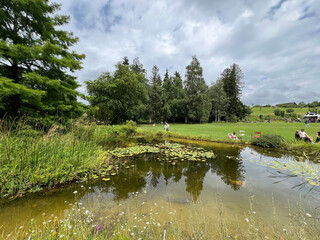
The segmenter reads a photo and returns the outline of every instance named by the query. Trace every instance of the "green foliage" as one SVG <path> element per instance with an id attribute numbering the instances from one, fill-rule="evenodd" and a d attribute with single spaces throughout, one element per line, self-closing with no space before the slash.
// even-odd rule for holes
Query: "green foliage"
<path id="1" fill-rule="evenodd" d="M 289 114 L 294 112 L 294 109 L 290 108 L 286 110 L 287 114 L 288 112 Z"/>
<path id="2" fill-rule="evenodd" d="M 69 18 L 66 16 L 54 14 L 60 9 L 59 5 L 45 0 L 29 1 L 18 0 L 12 1 L 5 0 L 0 2 L 0 73 L 1 77 L 0 82 L 0 116 L 7 115 L 14 116 L 26 114 L 38 119 L 45 118 L 53 119 L 62 115 L 66 118 L 70 118 L 80 115 L 83 111 L 83 104 L 77 103 L 77 97 L 80 94 L 75 90 L 79 86 L 73 76 L 66 73 L 81 69 L 81 61 L 86 56 L 77 54 L 73 51 L 69 51 L 69 48 L 79 40 L 70 33 L 56 28 L 68 23 Z"/>
<path id="3" fill-rule="evenodd" d="M 92 108 L 93 117 L 98 120 L 113 124 L 117 123 L 121 123 L 129 119 L 139 119 L 139 113 L 143 112 L 147 100 L 146 79 L 142 73 L 137 73 L 130 69 L 129 65 L 118 64 L 116 67 L 116 71 L 112 74 L 108 72 L 100 75 L 98 79 L 91 81 L 87 81 L 86 83 L 89 95 L 90 95 L 89 100 L 91 104 L 94 108 Z"/>
<path id="4" fill-rule="evenodd" d="M 136 122 L 135 122 L 131 120 L 129 121 L 127 120 L 125 125 L 123 126 L 122 127 L 122 128 L 124 132 L 127 136 L 130 136 L 136 133 L 137 131 L 137 127 Z"/>
<path id="5" fill-rule="evenodd" d="M 36 131 L 31 128 L 24 122 L 20 121 L 14 122 L 0 121 L 0 138 L 0 192 L 1 196 L 7 196 L 40 190 L 44 187 L 51 187 L 77 179 L 86 180 L 89 173 L 94 169 L 98 167 L 102 160 L 99 158 L 99 154 L 103 151 L 101 146 L 98 143 L 101 139 L 99 131 L 97 131 L 95 124 L 91 125 L 85 125 L 77 123 L 70 126 L 66 127 L 61 132 L 61 127 L 57 125 L 52 126 L 48 132 L 40 131 Z"/>
<path id="6" fill-rule="evenodd" d="M 222 80 L 218 80 L 215 84 L 212 85 L 209 91 L 210 91 L 210 97 L 212 105 L 211 114 L 211 120 L 216 121 L 221 121 L 223 117 L 225 119 L 227 114 L 228 104 L 228 99 L 223 87 L 223 82 Z"/>
<path id="7" fill-rule="evenodd" d="M 282 136 L 278 135 L 261 135 L 261 137 L 255 138 L 252 142 L 252 144 L 263 147 L 268 148 L 278 148 L 282 146 L 284 142 L 284 140 Z"/>
<path id="8" fill-rule="evenodd" d="M 245 105 L 241 102 L 240 98 L 241 94 L 242 82 L 243 75 L 242 71 L 238 65 L 234 64 L 230 66 L 231 67 L 225 69 L 221 75 L 220 79 L 223 83 L 223 87 L 224 91 L 226 94 L 228 106 L 227 105 L 226 118 L 229 121 L 235 119 L 243 119 L 249 113 L 248 110 Z"/>
<path id="9" fill-rule="evenodd" d="M 148 110 L 150 119 L 154 121 L 163 121 L 163 110 L 162 85 L 162 81 L 159 72 L 159 68 L 155 65 L 152 70 L 152 72 L 150 82 L 150 86 L 148 94 L 149 95 Z"/>
<path id="10" fill-rule="evenodd" d="M 274 111 L 274 115 L 277 116 L 281 116 L 281 110 L 279 109 L 275 109 Z"/>
<path id="11" fill-rule="evenodd" d="M 203 77 L 203 71 L 197 58 L 194 55 L 190 64 L 186 68 L 186 72 L 185 87 L 187 95 L 187 102 L 186 106 L 188 118 L 192 121 L 199 122 L 206 122 L 208 121 L 211 108 L 211 103 L 209 97 L 208 86 L 207 86 Z"/>

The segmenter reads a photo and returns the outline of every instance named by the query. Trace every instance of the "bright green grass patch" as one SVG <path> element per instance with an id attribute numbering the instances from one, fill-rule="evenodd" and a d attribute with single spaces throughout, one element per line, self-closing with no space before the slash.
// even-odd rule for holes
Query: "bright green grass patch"
<path id="1" fill-rule="evenodd" d="M 287 112 L 285 111 L 289 109 L 290 108 L 277 107 L 279 108 L 267 107 L 253 107 L 252 110 L 251 117 L 258 117 L 261 115 L 263 115 L 265 117 L 269 115 L 270 116 L 274 116 L 274 111 L 275 109 L 279 109 L 281 111 Z M 309 108 L 292 108 L 297 115 L 305 115 L 309 110 Z"/>
<path id="2" fill-rule="evenodd" d="M 196 124 L 170 124 L 170 129 L 169 133 L 178 134 L 186 137 L 220 141 L 232 141 L 227 138 L 227 134 L 235 131 L 239 138 L 239 130 L 245 130 L 245 135 L 240 141 L 250 141 L 254 138 L 255 132 L 261 132 L 262 134 L 278 135 L 282 136 L 287 143 L 294 143 L 294 135 L 295 131 L 305 128 L 305 130 L 309 136 L 311 136 L 315 139 L 318 131 L 320 131 L 320 123 L 309 123 L 310 127 L 306 128 L 304 123 L 296 123 L 274 122 L 271 121 L 271 123 L 241 123 L 243 122 L 235 123 L 218 123 Z M 150 132 L 155 134 L 160 131 L 164 131 L 164 125 L 158 124 L 156 126 L 148 125 L 140 125 L 138 128 L 139 131 L 144 132 Z"/>

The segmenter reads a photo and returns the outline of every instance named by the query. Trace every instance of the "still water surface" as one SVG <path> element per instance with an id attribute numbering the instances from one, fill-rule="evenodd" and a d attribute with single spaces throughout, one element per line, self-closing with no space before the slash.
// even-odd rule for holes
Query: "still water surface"
<path id="1" fill-rule="evenodd" d="M 76 201 L 94 214 L 96 223 L 101 224 L 122 211 L 130 214 L 143 213 L 156 214 L 158 221 L 164 222 L 169 221 L 173 214 L 180 222 L 188 222 L 192 218 L 201 218 L 208 222 L 216 220 L 219 210 L 219 206 L 223 206 L 225 218 L 230 226 L 243 227 L 247 225 L 245 218 L 250 209 L 249 200 L 251 196 L 254 200 L 254 209 L 266 222 L 272 221 L 273 215 L 272 201 L 274 201 L 279 221 L 285 223 L 288 219 L 288 202 L 294 205 L 300 202 L 305 210 L 311 212 L 320 206 L 320 188 L 309 184 L 301 177 L 292 175 L 286 172 L 255 164 L 255 160 L 264 161 L 280 160 L 285 161 L 295 161 L 293 156 L 283 155 L 274 151 L 228 144 L 194 142 L 182 143 L 183 144 L 201 147 L 216 154 L 216 158 L 203 162 L 184 161 L 174 166 L 166 161 L 159 161 L 157 154 L 147 154 L 136 156 L 130 159 L 134 167 L 128 169 L 124 168 L 108 182 L 99 180 L 73 184 L 54 191 L 29 195 L 22 198 L 10 201 L 7 200 L 0 202 L 0 221 L 1 231 L 5 233 L 11 232 L 16 228 L 28 224 L 32 218 L 41 223 L 51 216 L 63 217 Z"/>

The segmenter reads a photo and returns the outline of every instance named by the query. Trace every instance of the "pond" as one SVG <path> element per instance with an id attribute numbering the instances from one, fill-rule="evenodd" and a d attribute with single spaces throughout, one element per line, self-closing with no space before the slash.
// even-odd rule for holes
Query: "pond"
<path id="1" fill-rule="evenodd" d="M 204 221 L 209 226 L 218 226 L 211 229 L 212 234 L 219 234 L 219 224 L 224 223 L 235 235 L 239 229 L 250 228 L 253 214 L 258 216 L 265 228 L 265 232 L 273 232 L 270 226 L 276 220 L 281 229 L 290 221 L 290 214 L 303 210 L 303 222 L 311 225 L 320 206 L 320 188 L 314 173 L 319 175 L 318 164 L 274 151 L 239 145 L 202 142 L 170 139 L 159 142 L 136 141 L 129 146 L 138 146 L 158 149 L 136 155 L 128 150 L 123 156 L 115 156 L 118 162 L 116 166 L 117 174 L 109 174 L 90 181 L 65 186 L 57 190 L 28 195 L 22 198 L 13 200 L 1 200 L 0 205 L 0 225 L 3 236 L 20 228 L 25 228 L 32 221 L 48 223 L 56 217 L 62 218 L 76 207 L 81 211 L 90 211 L 94 215 L 93 223 L 102 227 L 124 216 L 128 219 L 146 224 L 157 224 L 161 226 L 175 222 L 188 234 L 197 223 Z M 303 173 L 299 175 L 298 169 L 303 169 Z"/>

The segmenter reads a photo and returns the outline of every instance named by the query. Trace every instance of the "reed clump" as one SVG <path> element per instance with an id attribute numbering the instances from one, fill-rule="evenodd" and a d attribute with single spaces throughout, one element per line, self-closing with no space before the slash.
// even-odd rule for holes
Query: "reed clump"
<path id="1" fill-rule="evenodd" d="M 105 144 L 108 139 L 123 135 L 127 136 L 135 132 L 135 123 L 131 122 L 122 126 L 98 126 L 94 123 L 86 123 L 79 121 L 73 122 L 63 125 L 51 125 L 50 127 L 36 126 L 30 126 L 27 119 L 13 120 L 4 119 L 0 121 L 0 197 L 20 196 L 28 192 L 33 192 L 40 191 L 44 188 L 50 188 L 76 180 L 86 181 L 93 170 L 98 168 L 105 161 L 106 156 L 101 153 L 106 152 Z M 98 156 L 105 156 L 102 158 Z"/>

